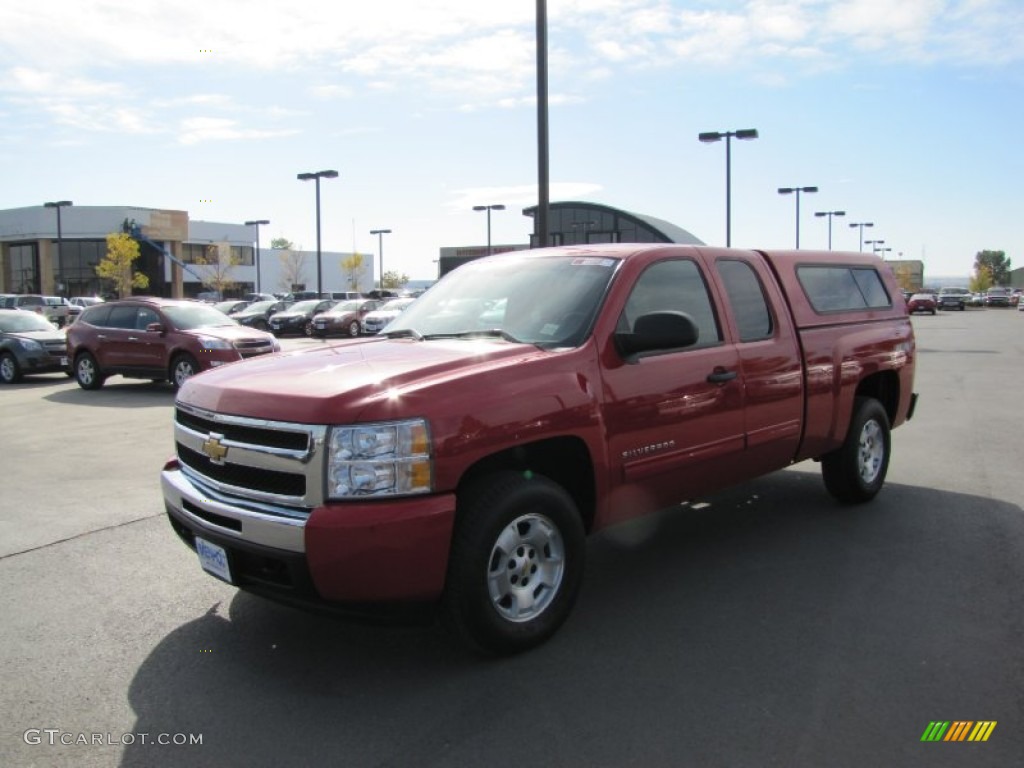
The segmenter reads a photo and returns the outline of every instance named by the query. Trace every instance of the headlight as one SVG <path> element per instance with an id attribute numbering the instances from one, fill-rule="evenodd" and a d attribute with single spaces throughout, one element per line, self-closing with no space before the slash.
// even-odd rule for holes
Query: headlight
<path id="1" fill-rule="evenodd" d="M 202 350 L 230 350 L 234 348 L 232 344 L 225 340 L 217 338 L 204 336 L 199 338 L 199 342 Z"/>
<path id="2" fill-rule="evenodd" d="M 370 496 L 419 494 L 431 492 L 432 475 L 429 434 L 424 419 L 408 421 L 335 427 L 330 432 L 328 457 L 327 496 L 335 499 Z"/>
<path id="3" fill-rule="evenodd" d="M 16 340 L 25 351 L 34 352 L 44 351 L 44 346 L 40 343 L 34 340 L 28 339 L 20 338 Z"/>

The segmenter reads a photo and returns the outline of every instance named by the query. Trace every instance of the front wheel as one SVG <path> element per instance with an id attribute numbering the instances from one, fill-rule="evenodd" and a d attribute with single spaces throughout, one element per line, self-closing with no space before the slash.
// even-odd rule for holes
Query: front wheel
<path id="1" fill-rule="evenodd" d="M 351 337 L 358 337 L 360 333 L 360 325 L 358 321 L 351 321 L 348 326 L 348 335 Z"/>
<path id="2" fill-rule="evenodd" d="M 0 356 L 0 382 L 7 384 L 12 384 L 18 382 L 23 378 L 15 356 L 7 351 Z"/>
<path id="3" fill-rule="evenodd" d="M 560 486 L 545 477 L 514 472 L 503 472 L 487 477 L 459 495 L 458 512 L 444 597 L 444 614 L 450 625 L 467 643 L 489 654 L 513 654 L 538 645 L 555 633 L 567 617 L 575 601 L 584 568 L 585 534 L 579 513 L 570 495 Z"/>
<path id="4" fill-rule="evenodd" d="M 185 354 L 181 354 L 174 358 L 171 368 L 171 381 L 175 389 L 179 389 L 185 382 L 189 378 L 199 372 L 198 362 L 191 355 Z"/>
<path id="5" fill-rule="evenodd" d="M 881 403 L 874 398 L 859 397 L 855 399 L 853 416 L 843 446 L 822 457 L 822 474 L 827 489 L 832 496 L 842 503 L 852 504 L 869 501 L 880 491 L 885 479 L 891 450 L 891 440 L 889 419 Z"/>

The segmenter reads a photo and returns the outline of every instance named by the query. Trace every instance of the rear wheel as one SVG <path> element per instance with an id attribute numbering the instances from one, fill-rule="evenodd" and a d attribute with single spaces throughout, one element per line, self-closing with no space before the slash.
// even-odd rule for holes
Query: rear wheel
<path id="1" fill-rule="evenodd" d="M 171 367 L 171 381 L 176 389 L 180 388 L 187 379 L 199 372 L 199 367 L 197 361 L 191 355 L 185 354 L 180 354 L 174 358 Z"/>
<path id="2" fill-rule="evenodd" d="M 354 320 L 348 324 L 348 335 L 351 337 L 358 337 L 360 332 L 360 325 L 358 321 Z"/>
<path id="3" fill-rule="evenodd" d="M 585 536 L 581 518 L 571 497 L 562 487 L 542 476 L 503 472 L 487 477 L 460 495 L 444 599 L 445 618 L 464 641 L 488 653 L 499 654 L 515 653 L 537 645 L 549 638 L 567 618 L 578 593 L 584 566 Z"/>
<path id="4" fill-rule="evenodd" d="M 16 383 L 22 379 L 22 375 L 16 359 L 13 354 L 6 352 L 0 355 L 0 382 L 7 384 Z"/>
<path id="5" fill-rule="evenodd" d="M 855 401 L 853 416 L 843 446 L 822 457 L 822 472 L 827 491 L 841 502 L 851 504 L 869 501 L 879 492 L 884 482 L 890 457 L 891 441 L 889 420 L 885 410 L 879 401 L 868 397 L 857 397 Z"/>
<path id="6" fill-rule="evenodd" d="M 308 321 L 304 326 L 304 333 L 306 337 L 312 337 L 314 333 L 314 330 L 312 321 Z"/>
<path id="7" fill-rule="evenodd" d="M 96 360 L 89 352 L 82 352 L 75 358 L 74 369 L 74 375 L 77 382 L 82 389 L 91 390 L 98 389 L 103 385 L 105 378 L 104 374 L 102 373 Z"/>

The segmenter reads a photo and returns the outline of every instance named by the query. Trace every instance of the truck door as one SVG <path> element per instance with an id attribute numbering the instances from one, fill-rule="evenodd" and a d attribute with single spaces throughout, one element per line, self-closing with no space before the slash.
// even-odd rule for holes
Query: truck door
<path id="1" fill-rule="evenodd" d="M 724 294 L 725 319 L 740 358 L 740 367 L 745 389 L 744 427 L 746 448 L 743 464 L 750 478 L 787 466 L 797 453 L 803 420 L 804 388 L 802 365 L 794 328 L 775 279 L 760 256 L 754 253 L 746 254 L 731 251 L 714 258 L 714 267 Z"/>
<path id="2" fill-rule="evenodd" d="M 616 488 L 609 507 L 610 522 L 690 499 L 705 491 L 733 482 L 744 446 L 744 391 L 737 350 L 725 341 L 721 320 L 701 263 L 692 257 L 665 258 L 648 266 L 637 279 L 618 319 L 618 330 L 631 330 L 637 317 L 653 311 L 683 311 L 695 320 L 699 330 L 698 342 L 692 347 L 647 354 L 604 367 L 605 400 L 601 406 L 608 439 L 612 487 Z"/>

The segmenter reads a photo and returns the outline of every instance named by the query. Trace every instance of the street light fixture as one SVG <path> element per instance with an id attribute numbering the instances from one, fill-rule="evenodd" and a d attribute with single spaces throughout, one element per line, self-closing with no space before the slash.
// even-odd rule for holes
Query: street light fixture
<path id="1" fill-rule="evenodd" d="M 57 261 L 59 266 L 59 270 L 63 272 L 64 267 L 62 259 L 62 238 L 61 207 L 68 207 L 73 205 L 72 201 L 62 200 L 63 201 L 45 202 L 43 207 L 50 208 L 55 208 L 57 216 Z"/>
<path id="2" fill-rule="evenodd" d="M 474 211 L 487 211 L 487 252 L 489 256 L 492 252 L 491 241 L 491 210 L 505 210 L 505 204 L 492 204 L 490 205 L 476 205 L 472 207 Z"/>
<path id="3" fill-rule="evenodd" d="M 814 186 L 806 186 L 802 187 L 784 187 L 778 188 L 778 193 L 784 195 L 795 193 L 796 203 L 796 249 L 799 250 L 800 246 L 800 197 L 801 193 L 814 193 L 818 192 L 818 187 Z"/>
<path id="4" fill-rule="evenodd" d="M 863 229 L 866 227 L 872 227 L 874 226 L 873 222 L 857 222 L 855 223 L 850 223 L 849 227 L 853 228 L 855 227 L 859 228 L 860 235 L 859 240 L 859 250 L 863 251 L 864 240 L 863 239 Z"/>
<path id="5" fill-rule="evenodd" d="M 876 254 L 879 249 L 878 247 L 884 244 L 886 240 L 877 239 L 879 240 L 869 240 L 863 241 L 865 245 L 872 245 L 872 252 Z"/>
<path id="6" fill-rule="evenodd" d="M 261 290 L 260 262 L 259 225 L 269 225 L 270 220 L 253 220 L 244 222 L 245 226 L 255 226 L 256 230 L 255 235 L 256 249 L 255 254 L 256 276 L 256 284 L 255 289 L 258 294 Z"/>
<path id="7" fill-rule="evenodd" d="M 316 186 L 316 232 L 317 254 L 317 293 L 319 298 L 322 293 L 321 225 L 320 208 L 320 178 L 337 178 L 339 174 L 336 170 L 324 170 L 322 171 L 301 173 L 297 174 L 297 178 L 304 181 L 309 180 L 315 180 Z"/>
<path id="8" fill-rule="evenodd" d="M 721 132 L 703 132 L 698 135 L 699 142 L 712 143 L 720 141 L 723 137 L 726 141 L 726 246 L 730 247 L 731 243 L 731 138 L 735 137 L 741 140 L 752 140 L 758 138 L 758 133 L 756 129 L 741 129 L 741 130 Z"/>
<path id="9" fill-rule="evenodd" d="M 832 251 L 832 218 L 844 216 L 846 215 L 845 211 L 823 211 L 814 213 L 816 217 L 828 217 L 828 249 Z"/>
<path id="10" fill-rule="evenodd" d="M 378 229 L 376 230 L 371 230 L 369 234 L 378 236 L 379 264 L 380 273 L 379 282 L 379 287 L 382 292 L 384 289 L 384 273 L 383 250 L 383 235 L 393 232 L 389 229 Z"/>

